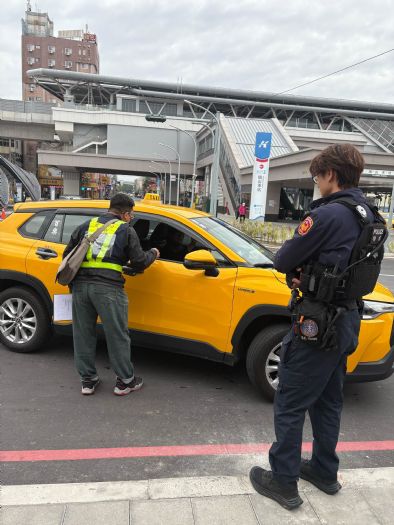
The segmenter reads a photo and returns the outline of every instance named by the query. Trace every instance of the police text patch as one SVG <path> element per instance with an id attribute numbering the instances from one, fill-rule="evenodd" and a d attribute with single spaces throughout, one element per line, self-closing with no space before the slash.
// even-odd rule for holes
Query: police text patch
<path id="1" fill-rule="evenodd" d="M 302 236 L 307 234 L 312 227 L 314 223 L 312 217 L 308 216 L 299 226 L 298 231 L 299 235 L 301 235 Z"/>

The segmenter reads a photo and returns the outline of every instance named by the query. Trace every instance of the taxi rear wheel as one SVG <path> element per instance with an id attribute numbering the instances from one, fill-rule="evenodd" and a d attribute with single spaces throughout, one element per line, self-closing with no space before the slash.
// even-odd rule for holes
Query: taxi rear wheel
<path id="1" fill-rule="evenodd" d="M 20 287 L 13 287 L 0 292 L 0 342 L 12 351 L 20 353 L 27 353 L 38 349 L 50 335 L 51 331 L 51 323 L 47 310 L 38 296 L 33 292 L 26 288 Z"/>
<path id="2" fill-rule="evenodd" d="M 280 360 L 280 352 L 283 338 L 289 330 L 289 324 L 276 324 L 265 328 L 258 332 L 250 344 L 248 350 L 246 360 L 246 367 L 248 376 L 252 384 L 269 400 L 273 401 L 278 384 L 278 375 Z"/>

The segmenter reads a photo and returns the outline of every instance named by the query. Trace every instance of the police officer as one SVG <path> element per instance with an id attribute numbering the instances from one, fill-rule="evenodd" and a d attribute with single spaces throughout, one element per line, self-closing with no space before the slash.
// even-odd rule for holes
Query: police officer
<path id="1" fill-rule="evenodd" d="M 380 217 L 369 207 L 358 185 L 364 166 L 363 157 L 356 148 L 349 144 L 329 146 L 312 160 L 310 170 L 314 183 L 318 185 L 322 198 L 313 202 L 310 213 L 299 226 L 292 239 L 286 242 L 276 254 L 275 269 L 286 274 L 289 286 L 294 289 L 301 288 L 304 300 L 296 300 L 292 329 L 283 340 L 279 376 L 279 383 L 274 405 L 274 415 L 276 439 L 269 452 L 270 471 L 256 466 L 251 469 L 250 478 L 255 490 L 261 494 L 275 500 L 287 509 L 294 509 L 303 503 L 298 493 L 297 482 L 299 477 L 312 483 L 327 494 L 333 495 L 341 489 L 337 476 L 339 462 L 336 449 L 339 434 L 347 356 L 356 349 L 360 327 L 359 298 L 342 296 L 335 292 L 329 300 L 317 301 L 315 296 L 318 282 L 324 275 L 325 283 L 348 267 L 352 252 L 362 233 L 362 227 L 352 208 L 338 201 L 343 200 L 353 203 L 366 223 L 372 223 Z M 306 411 L 308 411 L 313 431 L 313 450 L 311 460 L 301 458 L 302 435 Z M 310 273 L 306 286 L 302 288 L 307 267 Z"/>
<path id="2" fill-rule="evenodd" d="M 114 391 L 114 395 L 123 396 L 141 388 L 143 384 L 142 378 L 135 376 L 133 365 L 130 358 L 130 339 L 128 329 L 128 298 L 123 288 L 125 280 L 122 275 L 122 267 L 131 261 L 134 271 L 142 271 L 153 263 L 160 254 L 156 248 L 143 252 L 136 232 L 128 225 L 133 216 L 134 199 L 123 193 L 119 193 L 112 197 L 108 212 L 83 224 L 74 231 L 64 253 L 63 258 L 77 245 L 84 236 L 91 235 L 106 223 L 110 223 L 90 248 L 72 284 L 73 303 L 72 307 L 73 321 L 74 353 L 75 364 L 82 380 L 82 395 L 92 395 L 99 382 L 95 364 L 96 344 L 96 322 L 99 315 L 104 329 L 111 366 L 117 377 Z"/>

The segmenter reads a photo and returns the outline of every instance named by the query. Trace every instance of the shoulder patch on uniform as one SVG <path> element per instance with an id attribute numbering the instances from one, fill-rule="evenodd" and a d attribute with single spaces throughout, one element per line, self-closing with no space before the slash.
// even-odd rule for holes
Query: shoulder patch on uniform
<path id="1" fill-rule="evenodd" d="M 313 226 L 314 223 L 312 218 L 313 217 L 309 216 L 304 219 L 304 220 L 299 226 L 298 231 L 299 235 L 303 236 L 307 234 Z"/>
<path id="2" fill-rule="evenodd" d="M 363 206 L 359 205 L 358 206 L 357 204 L 356 209 L 360 215 L 364 218 L 368 217 L 367 216 L 367 212 Z"/>

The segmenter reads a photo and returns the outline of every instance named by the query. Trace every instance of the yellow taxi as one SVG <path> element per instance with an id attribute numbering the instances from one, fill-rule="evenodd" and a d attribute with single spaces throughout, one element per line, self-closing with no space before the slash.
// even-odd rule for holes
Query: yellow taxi
<path id="1" fill-rule="evenodd" d="M 232 365 L 244 360 L 251 381 L 261 393 L 272 400 L 278 381 L 278 368 L 282 338 L 289 329 L 290 317 L 288 309 L 289 291 L 283 275 L 273 269 L 273 253 L 228 224 L 197 210 L 163 205 L 158 200 L 148 199 L 136 203 L 133 224 L 143 248 L 158 247 L 163 256 L 143 273 L 125 277 L 125 289 L 130 298 L 129 325 L 134 345 L 191 355 Z M 82 223 L 105 212 L 109 201 L 71 200 L 16 203 L 13 213 L 0 223 L 0 342 L 12 351 L 21 352 L 34 351 L 47 341 L 52 331 L 70 329 L 70 322 L 54 322 L 53 317 L 54 294 L 68 294 L 68 289 L 55 282 L 55 276 L 65 247 L 74 229 Z M 374 292 L 366 298 L 359 347 L 348 359 L 348 378 L 354 381 L 372 381 L 387 378 L 393 373 L 394 341 L 392 333 L 394 313 L 394 295 L 379 283 Z"/>
<path id="2" fill-rule="evenodd" d="M 385 219 L 387 224 L 388 224 L 389 220 L 390 217 L 388 216 L 390 215 L 389 212 L 382 212 L 381 214 L 384 219 Z M 391 227 L 394 228 L 394 217 L 393 215 L 391 223 Z"/>

